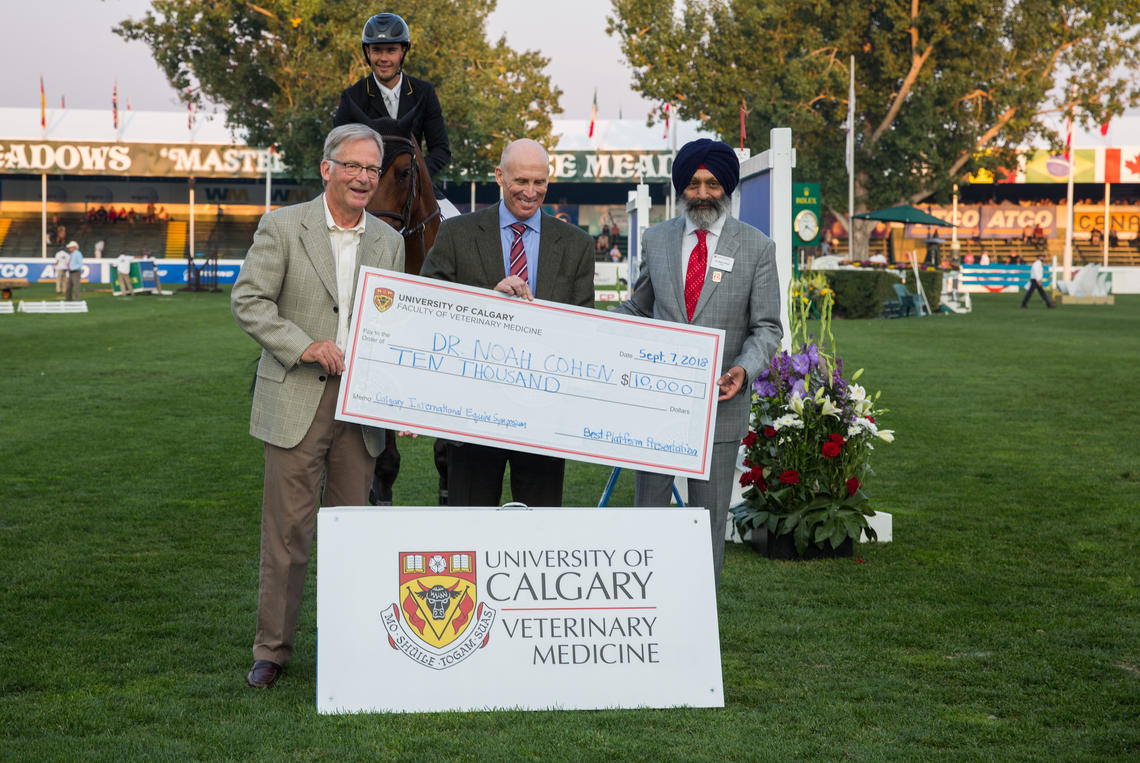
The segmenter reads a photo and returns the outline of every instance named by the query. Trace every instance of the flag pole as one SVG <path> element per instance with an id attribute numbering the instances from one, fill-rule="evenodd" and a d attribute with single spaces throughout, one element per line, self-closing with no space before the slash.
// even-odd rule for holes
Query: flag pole
<path id="1" fill-rule="evenodd" d="M 47 259 L 47 213 L 46 203 L 47 197 L 47 176 L 45 171 L 41 176 L 41 258 Z M 46 98 L 42 73 L 40 76 L 41 106 L 41 129 L 42 139 L 46 140 Z"/>
<path id="2" fill-rule="evenodd" d="M 848 259 L 853 259 L 854 253 L 855 228 L 854 211 L 855 182 L 854 173 L 854 129 L 855 103 L 854 56 L 852 53 L 850 61 L 849 96 L 847 123 L 846 150 L 846 160 L 848 175 Z"/>
<path id="3" fill-rule="evenodd" d="M 1072 144 L 1072 115 L 1070 111 L 1068 122 L 1068 132 L 1066 150 L 1066 157 L 1068 164 L 1066 227 L 1066 234 L 1062 264 L 1062 278 L 1067 281 L 1071 279 L 1073 243 L 1074 207 L 1073 208 L 1075 148 Z"/>

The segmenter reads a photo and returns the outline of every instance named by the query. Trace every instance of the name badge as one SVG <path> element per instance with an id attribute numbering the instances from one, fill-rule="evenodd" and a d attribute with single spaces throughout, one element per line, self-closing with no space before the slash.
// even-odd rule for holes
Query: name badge
<path id="1" fill-rule="evenodd" d="M 710 263 L 712 268 L 724 271 L 731 272 L 733 268 L 734 259 L 720 255 L 713 255 Z"/>

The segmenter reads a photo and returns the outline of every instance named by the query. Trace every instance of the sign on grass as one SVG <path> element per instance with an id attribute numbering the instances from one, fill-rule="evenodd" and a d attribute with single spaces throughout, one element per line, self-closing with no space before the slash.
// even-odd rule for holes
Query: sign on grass
<path id="1" fill-rule="evenodd" d="M 344 507 L 319 510 L 317 711 L 322 712 L 422 712 L 508 708 L 533 709 L 579 709 L 688 706 L 723 707 L 723 694 L 708 515 L 703 509 L 469 509 Z"/>

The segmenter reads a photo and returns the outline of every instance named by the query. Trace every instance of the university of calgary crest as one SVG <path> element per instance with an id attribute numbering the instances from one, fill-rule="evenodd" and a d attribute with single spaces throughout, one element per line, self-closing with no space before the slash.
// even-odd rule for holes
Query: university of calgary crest
<path id="1" fill-rule="evenodd" d="M 374 304 L 379 312 L 383 312 L 390 308 L 394 301 L 394 291 L 389 288 L 380 287 L 375 289 L 373 298 Z"/>
<path id="2" fill-rule="evenodd" d="M 421 664 L 438 669 L 448 668 L 464 660 L 486 645 L 496 612 L 491 607 L 479 602 L 475 564 L 476 554 L 472 551 L 434 551 L 430 552 L 400 552 L 399 557 L 399 581 L 398 600 L 382 614 L 390 645 Z"/>

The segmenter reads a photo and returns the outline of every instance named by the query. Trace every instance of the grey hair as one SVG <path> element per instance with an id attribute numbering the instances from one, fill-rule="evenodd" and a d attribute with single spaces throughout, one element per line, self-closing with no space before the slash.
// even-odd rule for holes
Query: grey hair
<path id="1" fill-rule="evenodd" d="M 324 144 L 322 161 L 333 159 L 335 154 L 343 143 L 360 139 L 370 139 L 374 141 L 380 151 L 381 165 L 383 161 L 384 151 L 383 140 L 377 132 L 367 125 L 356 123 L 349 123 L 335 128 L 328 133 Z"/>

